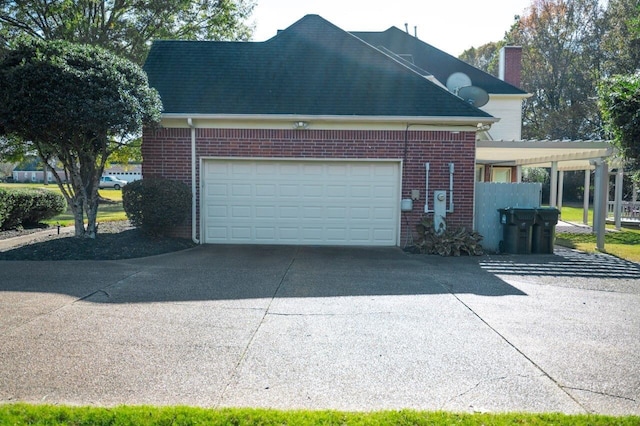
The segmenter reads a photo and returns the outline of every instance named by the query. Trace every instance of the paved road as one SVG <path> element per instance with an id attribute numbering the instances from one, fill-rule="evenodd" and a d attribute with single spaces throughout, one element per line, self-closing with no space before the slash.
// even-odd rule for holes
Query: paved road
<path id="1" fill-rule="evenodd" d="M 143 404 L 368 410 L 409 408 L 432 410 L 640 414 L 640 267 L 608 256 L 557 250 L 555 255 L 464 258 L 423 257 L 392 249 L 232 246 L 203 246 L 183 252 L 137 260 L 102 262 L 0 262 L 0 402 L 20 401 L 96 405 Z"/>

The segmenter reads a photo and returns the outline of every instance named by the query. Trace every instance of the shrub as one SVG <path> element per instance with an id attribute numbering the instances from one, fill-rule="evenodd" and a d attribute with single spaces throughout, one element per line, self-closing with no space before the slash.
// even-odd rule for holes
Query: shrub
<path id="1" fill-rule="evenodd" d="M 478 233 L 474 231 L 470 231 L 463 227 L 454 229 L 446 226 L 441 232 L 436 232 L 433 219 L 424 217 L 416 227 L 419 236 L 419 240 L 416 246 L 421 253 L 428 254 L 438 254 L 442 256 L 459 256 L 463 253 L 470 255 L 483 255 L 483 250 L 480 242 L 483 237 Z"/>
<path id="2" fill-rule="evenodd" d="M 191 192 L 189 187 L 182 182 L 159 178 L 152 178 L 135 181 L 128 184 L 122 190 L 123 205 L 126 215 L 133 225 L 141 229 L 144 233 L 155 236 L 170 234 L 174 226 L 184 223 L 189 214 L 191 203 Z"/>
<path id="3" fill-rule="evenodd" d="M 33 199 L 33 203 L 27 215 L 23 221 L 24 224 L 36 224 L 44 220 L 50 219 L 66 211 L 67 206 L 66 200 L 62 194 L 48 190 L 38 190 L 37 193 Z"/>
<path id="4" fill-rule="evenodd" d="M 4 229 L 3 226 L 9 211 L 9 190 L 2 188 L 0 188 L 0 229 Z"/>
<path id="5" fill-rule="evenodd" d="M 21 189 L 11 189 L 0 192 L 0 229 L 4 230 L 17 228 L 25 224 L 36 224 L 43 220 L 49 219 L 65 211 L 67 207 L 65 199 L 61 194 L 47 190 Z"/>

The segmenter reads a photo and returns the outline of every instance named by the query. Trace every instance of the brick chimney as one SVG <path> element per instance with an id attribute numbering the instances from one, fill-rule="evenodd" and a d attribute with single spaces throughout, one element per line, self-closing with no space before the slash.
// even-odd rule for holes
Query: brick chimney
<path id="1" fill-rule="evenodd" d="M 504 46 L 500 51 L 499 74 L 500 79 L 516 87 L 520 88 L 521 82 L 521 73 L 522 67 L 521 63 L 522 59 L 522 46 Z"/>

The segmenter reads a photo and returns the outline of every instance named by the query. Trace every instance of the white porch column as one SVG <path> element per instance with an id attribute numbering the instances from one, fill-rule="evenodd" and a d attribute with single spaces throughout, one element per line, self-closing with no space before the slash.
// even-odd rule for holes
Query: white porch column
<path id="1" fill-rule="evenodd" d="M 590 169 L 586 169 L 584 177 L 584 184 L 583 207 L 583 224 L 588 225 L 588 213 L 590 202 L 589 204 L 590 188 L 590 176 L 591 172 Z"/>
<path id="2" fill-rule="evenodd" d="M 605 243 L 605 229 L 607 210 L 608 169 L 606 162 L 601 159 L 595 161 L 596 170 L 595 168 L 594 187 L 594 214 L 593 231 L 596 235 L 597 239 L 596 249 L 600 251 L 604 251 Z"/>
<path id="3" fill-rule="evenodd" d="M 623 186 L 624 172 L 622 167 L 618 167 L 615 179 L 615 195 L 614 214 L 615 228 L 620 231 L 621 228 L 622 204 L 623 190 Z"/>
<path id="4" fill-rule="evenodd" d="M 522 181 L 522 167 L 523 166 L 519 165 L 517 166 L 516 167 L 516 183 L 521 183 Z"/>
<path id="5" fill-rule="evenodd" d="M 553 161 L 551 165 L 550 182 L 550 207 L 557 207 L 557 197 L 558 181 L 558 177 L 557 162 Z"/>
<path id="6" fill-rule="evenodd" d="M 560 211 L 562 209 L 563 201 L 563 191 L 564 175 L 564 171 L 559 171 L 558 186 L 557 207 Z"/>

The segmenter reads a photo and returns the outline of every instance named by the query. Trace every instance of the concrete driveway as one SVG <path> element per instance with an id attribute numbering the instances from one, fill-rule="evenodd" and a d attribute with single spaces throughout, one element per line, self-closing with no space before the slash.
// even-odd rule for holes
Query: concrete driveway
<path id="1" fill-rule="evenodd" d="M 202 246 L 183 252 L 137 260 L 104 262 L 0 262 L 0 400 L 95 405 L 142 404 L 367 410 L 410 408 L 432 410 L 640 414 L 640 267 L 605 255 L 589 255 L 558 249 L 556 255 L 441 258 L 406 254 L 397 249 L 236 246 Z"/>

